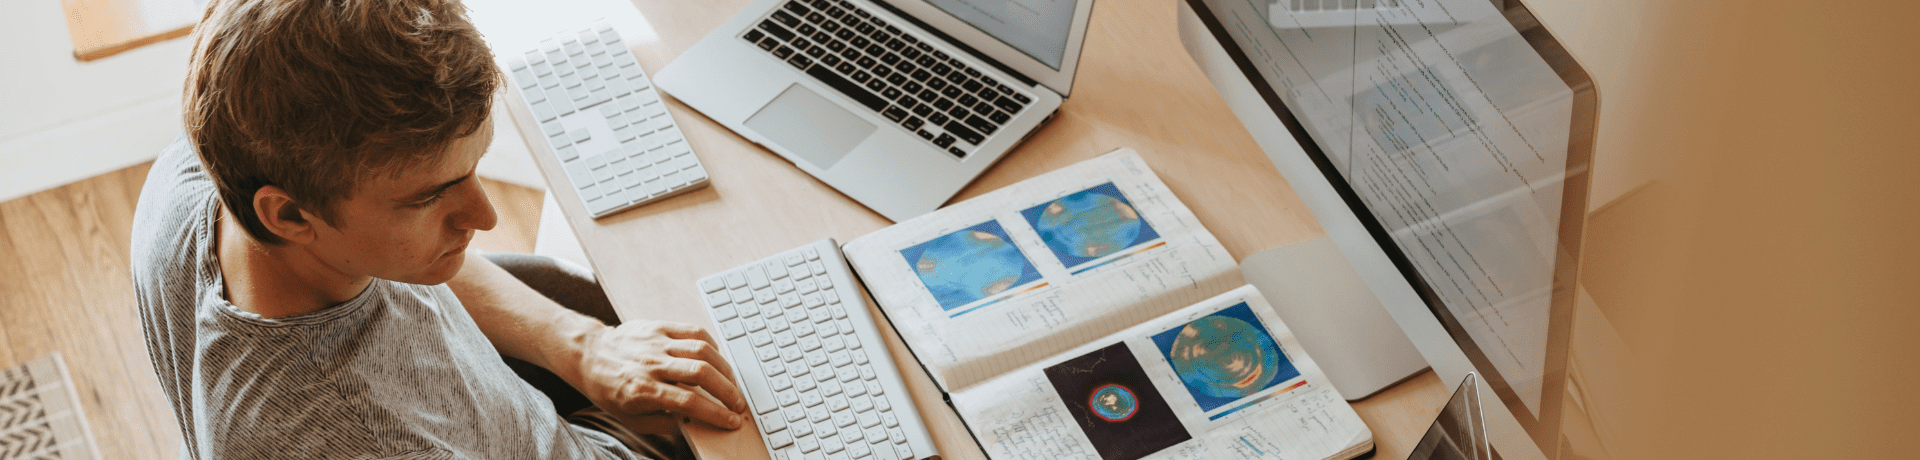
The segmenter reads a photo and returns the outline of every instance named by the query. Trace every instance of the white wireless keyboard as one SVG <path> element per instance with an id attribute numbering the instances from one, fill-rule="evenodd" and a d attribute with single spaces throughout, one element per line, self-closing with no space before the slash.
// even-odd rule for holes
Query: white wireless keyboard
<path id="1" fill-rule="evenodd" d="M 833 240 L 825 239 L 699 280 L 698 285 L 743 389 L 773 460 L 822 459 L 921 459 L 938 455 L 863 298 Z"/>
<path id="2" fill-rule="evenodd" d="M 511 80 L 524 97 L 548 144 L 566 171 L 569 182 L 594 218 L 706 186 L 710 177 L 689 146 L 646 74 L 614 29 L 603 22 L 576 34 L 564 34 L 507 61 Z"/>

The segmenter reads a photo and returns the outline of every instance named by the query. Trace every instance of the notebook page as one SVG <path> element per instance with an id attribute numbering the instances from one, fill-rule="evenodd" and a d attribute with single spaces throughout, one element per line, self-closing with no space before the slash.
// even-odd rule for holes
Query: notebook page
<path id="1" fill-rule="evenodd" d="M 856 239 L 843 247 L 848 260 L 916 357 L 945 391 L 962 388 L 1243 284 L 1233 259 L 1133 150 L 1121 149 L 945 208 Z"/>
<path id="2" fill-rule="evenodd" d="M 1366 451 L 1373 444 L 1370 430 L 1325 379 L 1324 375 L 1253 287 L 1246 286 L 952 394 L 954 406 L 991 458 L 1179 459 L 1344 459 Z"/>

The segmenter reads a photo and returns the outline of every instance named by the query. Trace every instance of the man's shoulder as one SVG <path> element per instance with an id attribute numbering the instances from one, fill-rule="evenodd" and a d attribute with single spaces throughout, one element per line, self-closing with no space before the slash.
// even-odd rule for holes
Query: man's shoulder
<path id="1" fill-rule="evenodd" d="M 143 281 L 157 281 L 166 276 L 189 274 L 181 264 L 201 258 L 193 252 L 206 250 L 204 242 L 195 238 L 198 229 L 204 229 L 213 205 L 214 187 L 203 171 L 191 143 L 185 136 L 181 136 L 163 150 L 154 163 L 141 190 L 134 216 L 130 246 L 132 268 L 137 284 Z"/>

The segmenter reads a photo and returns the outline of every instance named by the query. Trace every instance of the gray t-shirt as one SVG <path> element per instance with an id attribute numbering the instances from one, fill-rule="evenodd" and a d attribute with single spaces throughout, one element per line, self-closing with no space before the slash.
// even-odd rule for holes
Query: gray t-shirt
<path id="1" fill-rule="evenodd" d="M 213 232 L 221 211 L 214 187 L 184 136 L 169 146 L 154 164 L 137 204 L 132 234 L 132 272 L 147 344 L 161 386 L 171 401 L 187 445 L 182 457 L 208 459 L 324 458 L 453 458 L 498 459 L 598 458 L 632 459 L 638 457 L 606 434 L 566 423 L 548 398 L 512 373 L 447 286 L 422 286 L 377 279 L 352 300 L 311 314 L 269 319 L 241 310 L 226 300 Z"/>

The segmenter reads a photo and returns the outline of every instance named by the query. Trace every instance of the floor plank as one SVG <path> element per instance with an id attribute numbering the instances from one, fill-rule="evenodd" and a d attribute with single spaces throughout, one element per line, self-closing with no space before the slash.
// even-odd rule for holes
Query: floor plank
<path id="1" fill-rule="evenodd" d="M 103 458 L 128 459 L 177 459 L 180 437 L 178 426 L 153 373 L 141 331 L 128 269 L 132 214 L 151 162 L 0 204 L 0 367 L 11 367 L 57 350 L 65 356 Z M 483 179 L 483 185 L 501 218 L 495 230 L 476 235 L 476 247 L 490 251 L 531 252 L 544 191 Z"/>

